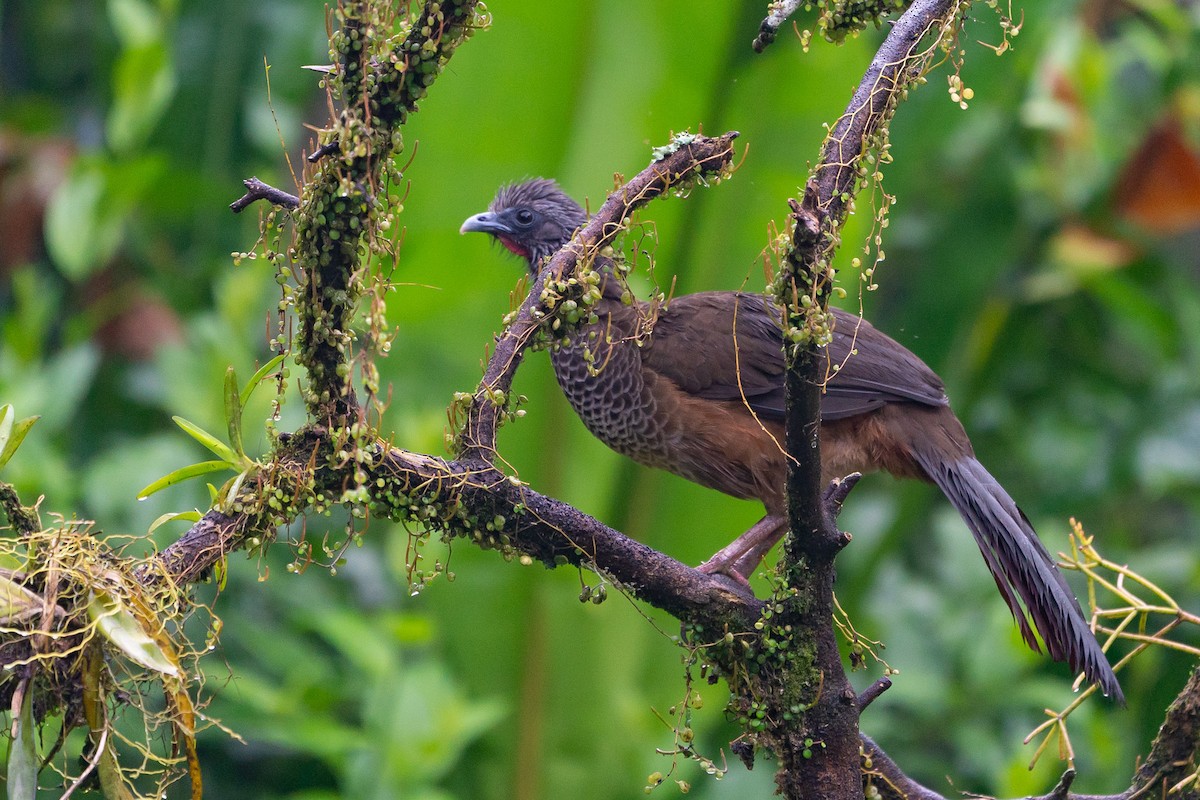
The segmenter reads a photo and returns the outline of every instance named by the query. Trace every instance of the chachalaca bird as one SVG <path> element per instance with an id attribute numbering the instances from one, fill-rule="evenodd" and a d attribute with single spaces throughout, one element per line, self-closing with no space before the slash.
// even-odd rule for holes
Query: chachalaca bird
<path id="1" fill-rule="evenodd" d="M 607 260 L 598 256 L 594 265 L 601 274 L 601 298 L 592 309 L 596 318 L 550 352 L 558 383 L 586 427 L 609 447 L 646 465 L 660 468 L 739 498 L 758 498 L 766 507 L 767 516 L 699 568 L 746 578 L 786 530 L 784 430 L 784 365 L 780 310 L 762 295 L 722 291 L 679 296 L 652 312 L 645 303 L 630 300 Z M 834 335 L 826 355 L 833 369 L 822 394 L 820 441 L 823 480 L 878 470 L 935 483 L 964 518 L 1028 646 L 1041 652 L 1030 622 L 1040 634 L 1051 656 L 1082 672 L 1106 694 L 1123 702 L 1121 689 L 1070 588 L 1018 506 L 976 458 L 963 426 L 951 411 L 941 379 L 914 354 L 855 315 L 834 308 Z M 551 180 L 537 179 L 501 188 L 487 211 L 466 219 L 460 232 L 486 232 L 527 262 L 532 275 L 586 222 L 586 212 Z"/>

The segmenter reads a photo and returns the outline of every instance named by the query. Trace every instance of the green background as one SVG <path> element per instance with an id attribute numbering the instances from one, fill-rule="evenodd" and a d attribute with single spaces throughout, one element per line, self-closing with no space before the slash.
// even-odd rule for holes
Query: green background
<path id="1" fill-rule="evenodd" d="M 1132 565 L 1193 609 L 1197 603 L 1195 541 L 1200 503 L 1200 300 L 1197 218 L 1165 233 L 1122 216 L 1130 159 L 1164 117 L 1177 118 L 1194 157 L 1200 120 L 1200 18 L 1178 7 L 1146 0 L 1129 7 L 1107 2 L 1027 4 L 1016 46 L 1002 57 L 977 43 L 1002 41 L 996 13 L 977 4 L 961 36 L 969 110 L 949 101 L 944 64 L 898 110 L 884 185 L 896 198 L 874 292 L 864 293 L 850 264 L 871 228 L 865 200 L 843 236 L 845 300 L 939 371 L 983 461 L 1023 507 L 1052 551 L 1065 549 L 1069 516 L 1079 517 L 1106 556 Z M 283 152 L 299 172 L 311 126 L 328 119 L 318 76 L 299 67 L 328 60 L 324 3 L 232 0 L 7 2 L 0 6 L 0 401 L 43 417 L 4 476 L 48 512 L 92 518 L 106 534 L 142 534 L 160 513 L 208 505 L 199 481 L 135 502 L 138 489 L 204 453 L 169 421 L 172 413 L 222 431 L 221 377 L 231 363 L 244 379 L 263 361 L 278 290 L 263 261 L 233 266 L 230 252 L 252 249 L 258 209 L 234 217 L 227 208 L 249 175 L 292 189 Z M 580 604 L 578 572 L 518 566 L 459 543 L 449 557 L 455 581 L 438 580 L 413 598 L 404 583 L 405 530 L 375 521 L 340 569 L 287 573 L 292 550 L 281 541 L 260 558 L 232 557 L 226 591 L 198 590 L 225 622 L 217 650 L 204 660 L 210 715 L 241 734 L 244 744 L 211 727 L 201 737 L 206 786 L 213 798 L 607 798 L 640 796 L 648 773 L 668 770 L 671 732 L 655 717 L 684 697 L 676 623 L 612 592 L 604 605 Z M 406 128 L 404 233 L 388 304 L 397 339 L 382 369 L 393 395 L 383 423 L 398 446 L 441 455 L 452 393 L 473 388 L 522 266 L 482 237 L 459 237 L 461 220 L 484 208 L 498 185 L 530 176 L 556 177 L 572 195 L 598 206 L 618 173 L 632 176 L 675 131 L 741 131 L 742 164 L 731 181 L 649 206 L 626 244 L 653 255 L 656 280 L 681 292 L 763 286 L 762 249 L 873 54 L 880 31 L 805 54 L 789 27 L 763 56 L 748 48 L 766 4 L 627 0 L 561 3 L 495 0 L 494 24 L 460 49 Z M 1063 767 L 1048 757 L 1030 774 L 1024 735 L 1071 696 L 1068 670 L 1026 650 L 962 522 L 935 489 L 872 475 L 853 493 L 841 522 L 856 538 L 840 559 L 838 595 L 863 634 L 885 640 L 896 683 L 865 715 L 862 726 L 914 776 L 943 793 L 964 789 L 1007 796 L 1048 791 Z M 697 564 L 760 516 L 760 508 L 624 462 L 588 436 L 558 393 L 545 355 L 532 355 L 516 380 L 529 414 L 501 431 L 500 452 L 525 481 L 684 561 Z M 1082 792 L 1120 791 L 1189 670 L 1189 657 L 1157 650 L 1120 674 L 1130 708 L 1093 701 L 1071 719 Z M 721 782 L 680 767 L 696 798 L 770 797 L 770 760 L 748 773 L 735 759 Z M 723 717 L 724 688 L 708 686 L 694 720 L 700 749 L 715 758 L 738 732 Z M 1178 164 L 1166 173 L 1171 209 L 1197 205 Z M 308 538 L 338 535 L 339 521 L 313 518 Z M 291 399 L 280 428 L 297 426 L 302 404 Z M 247 448 L 262 452 L 266 433 L 249 425 Z M 879 676 L 875 666 L 854 678 L 863 687 Z M 183 528 L 155 531 L 162 546 Z"/>

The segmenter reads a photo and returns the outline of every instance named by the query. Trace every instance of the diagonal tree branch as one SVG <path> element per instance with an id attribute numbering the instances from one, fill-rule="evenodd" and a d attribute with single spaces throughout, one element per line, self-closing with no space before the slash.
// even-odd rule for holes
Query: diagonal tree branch
<path id="1" fill-rule="evenodd" d="M 376 515 L 442 530 L 447 537 L 460 537 L 485 547 L 528 555 L 551 567 L 566 563 L 593 566 L 636 597 L 689 621 L 719 630 L 750 631 L 763 605 L 745 590 L 722 577 L 704 574 L 621 534 L 563 502 L 541 495 L 492 467 L 466 464 L 379 445 L 367 467 Z M 182 585 L 200 580 L 226 555 L 244 545 L 247 538 L 263 533 L 271 522 L 270 513 L 252 504 L 255 497 L 272 494 L 277 486 L 313 481 L 315 494 L 336 493 L 352 478 L 348 470 L 313 469 L 327 457 L 332 445 L 323 430 L 309 429 L 288 438 L 278 468 L 241 496 L 248 504 L 239 512 L 211 510 L 187 532 L 158 556 L 153 569 L 142 576 L 145 581 L 167 580 Z"/>
<path id="2" fill-rule="evenodd" d="M 752 48 L 757 52 L 761 53 L 777 38 L 779 30 L 783 25 L 802 5 L 802 0 L 778 0 L 771 4 L 767 15 L 761 23 L 759 31 L 752 43 Z"/>
<path id="3" fill-rule="evenodd" d="M 264 183 L 255 176 L 242 181 L 247 190 L 242 197 L 230 204 L 230 208 L 233 213 L 239 213 L 258 200 L 265 200 L 270 203 L 289 210 L 297 208 L 300 202 L 298 197 Z"/>

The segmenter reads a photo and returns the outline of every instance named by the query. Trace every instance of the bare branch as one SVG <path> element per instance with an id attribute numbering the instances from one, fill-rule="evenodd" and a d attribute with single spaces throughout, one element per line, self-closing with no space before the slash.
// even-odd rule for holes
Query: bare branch
<path id="1" fill-rule="evenodd" d="M 266 200 L 273 204 L 290 210 L 299 207 L 299 197 L 275 188 L 254 177 L 242 181 L 248 192 L 229 206 L 234 213 L 239 213 L 257 200 Z"/>
<path id="2" fill-rule="evenodd" d="M 340 142 L 333 141 L 320 146 L 305 159 L 310 163 L 316 163 L 326 156 L 340 152 Z"/>
<path id="3" fill-rule="evenodd" d="M 888 676 L 883 676 L 858 695 L 857 701 L 858 707 L 860 713 L 864 710 L 877 698 L 893 685 L 891 680 Z"/>

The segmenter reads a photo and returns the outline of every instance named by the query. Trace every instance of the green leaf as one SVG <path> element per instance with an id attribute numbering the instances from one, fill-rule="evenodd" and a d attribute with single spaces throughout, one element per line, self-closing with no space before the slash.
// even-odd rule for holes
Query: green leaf
<path id="1" fill-rule="evenodd" d="M 137 618 L 115 597 L 100 589 L 94 589 L 89 593 L 88 612 L 90 618 L 95 621 L 101 634 L 129 658 L 142 666 L 170 676 L 179 676 L 179 668 L 147 633 Z"/>
<path id="2" fill-rule="evenodd" d="M 148 202 L 147 195 L 170 166 L 162 155 L 150 153 L 120 160 L 94 155 L 77 158 L 67 178 L 56 188 L 47 207 L 44 228 L 47 249 L 58 267 L 71 281 L 80 281 L 110 261 L 123 239 L 127 221 Z"/>
<path id="3" fill-rule="evenodd" d="M 37 795 L 37 779 L 40 760 L 37 754 L 34 736 L 34 724 L 32 716 L 32 695 L 26 682 L 26 690 L 22 697 L 22 701 L 18 716 L 14 723 L 14 735 L 9 747 L 6 784 L 7 796 L 11 800 L 35 800 Z"/>
<path id="4" fill-rule="evenodd" d="M 162 12 L 144 0 L 109 0 L 108 5 L 109 20 L 113 31 L 119 38 L 123 46 L 132 47 L 148 44 L 162 40 L 164 30 Z"/>
<path id="5" fill-rule="evenodd" d="M 183 520 L 194 523 L 200 520 L 202 516 L 199 511 L 194 511 L 176 512 L 171 512 L 163 514 L 153 521 L 149 527 L 148 533 L 153 533 L 158 527 L 169 522 L 177 520 Z"/>
<path id="6" fill-rule="evenodd" d="M 105 744 L 105 749 L 101 756 L 97 770 L 102 793 L 105 800 L 136 800 L 126 785 L 118 762 L 116 758 L 112 738 L 110 736 Z"/>
<path id="7" fill-rule="evenodd" d="M 257 386 L 280 365 L 287 355 L 286 353 L 281 353 L 262 365 L 252 376 L 242 390 L 240 396 L 240 401 L 243 408 L 248 402 L 250 397 Z"/>
<path id="8" fill-rule="evenodd" d="M 15 413 L 12 404 L 6 404 L 0 407 L 0 453 L 7 451 L 7 445 L 14 425 Z M 0 461 L 0 467 L 4 462 Z"/>
<path id="9" fill-rule="evenodd" d="M 177 88 L 176 72 L 163 42 L 124 51 L 116 64 L 113 79 L 114 98 L 107 121 L 108 139 L 114 151 L 128 154 L 145 142 L 160 120 Z"/>
<path id="10" fill-rule="evenodd" d="M 107 123 L 108 144 L 117 153 L 130 152 L 142 144 L 162 117 L 177 88 L 175 69 L 171 61 L 167 30 L 170 14 L 164 7 L 141 0 L 109 0 L 110 21 L 122 44 L 122 50 L 115 65 L 111 83 L 113 96 Z"/>
<path id="11" fill-rule="evenodd" d="M 69 279 L 82 280 L 111 258 L 121 239 L 123 232 L 123 214 L 114 214 L 106 201 L 108 177 L 98 165 L 87 162 L 77 164 L 65 181 L 56 189 L 48 205 L 45 220 L 45 238 L 48 251 L 56 264 Z"/>
<path id="12" fill-rule="evenodd" d="M 230 464 L 225 461 L 206 461 L 190 465 L 176 470 L 144 487 L 137 495 L 137 500 L 143 500 L 155 493 L 174 484 L 205 474 L 231 468 Z"/>
<path id="13" fill-rule="evenodd" d="M 58 351 L 35 367 L 28 365 L 11 375 L 20 375 L 20 385 L 8 384 L 15 396 L 10 398 L 16 408 L 35 404 L 46 423 L 64 432 L 69 426 L 69 421 L 82 406 L 84 398 L 91 387 L 100 362 L 100 353 L 92 342 L 83 342 Z M 11 366 L 10 361 L 3 366 Z"/>
<path id="14" fill-rule="evenodd" d="M 250 471 L 245 470 L 240 473 L 230 482 L 229 487 L 225 492 L 225 502 L 231 504 L 236 498 L 242 484 Z"/>
<path id="15" fill-rule="evenodd" d="M 243 462 L 247 458 L 244 449 L 241 432 L 242 416 L 242 403 L 239 392 L 236 373 L 233 367 L 229 366 L 225 374 L 224 387 L 225 413 L 229 436 L 229 441 L 233 449 Z"/>
<path id="16" fill-rule="evenodd" d="M 229 446 L 222 442 L 214 436 L 193 423 L 179 416 L 173 416 L 172 419 L 186 432 L 216 455 L 235 469 L 240 468 L 243 460 Z"/>
<path id="17" fill-rule="evenodd" d="M 15 453 L 30 429 L 41 416 L 33 416 L 14 422 L 14 410 L 10 403 L 0 407 L 0 468 L 3 468 Z"/>
<path id="18" fill-rule="evenodd" d="M 9 353 L 8 357 L 11 365 L 14 355 L 17 364 L 28 363 L 45 358 L 45 354 L 50 345 L 51 329 L 58 325 L 63 295 L 62 288 L 55 283 L 48 271 L 27 266 L 19 269 L 9 275 L 10 286 L 9 307 L 0 322 L 0 329 Z"/>

